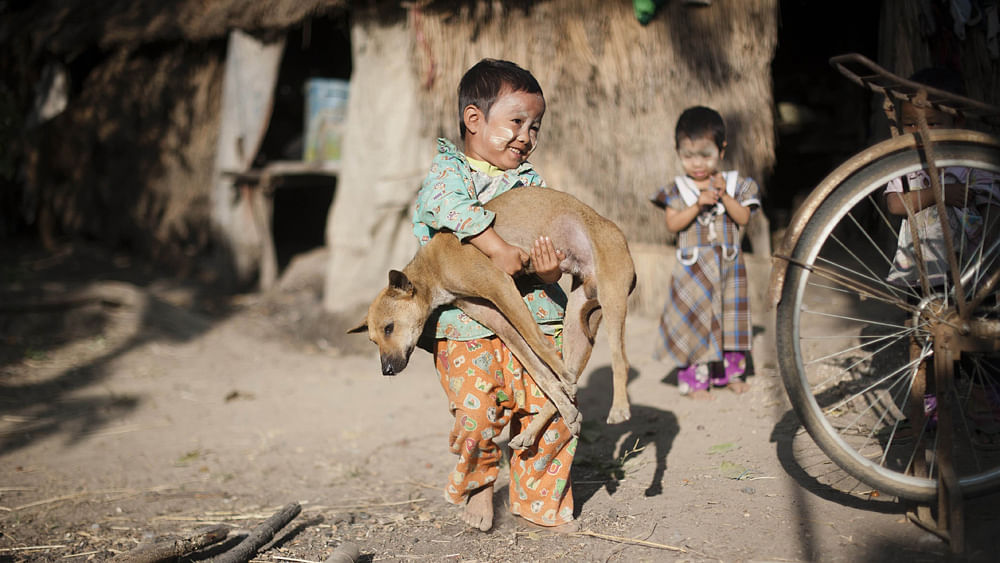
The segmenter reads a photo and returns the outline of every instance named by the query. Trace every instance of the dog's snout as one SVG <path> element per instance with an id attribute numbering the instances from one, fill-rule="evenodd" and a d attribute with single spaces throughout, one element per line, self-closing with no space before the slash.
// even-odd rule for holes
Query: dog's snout
<path id="1" fill-rule="evenodd" d="M 409 353 L 403 354 L 386 354 L 381 356 L 382 373 L 386 376 L 393 376 L 402 372 L 407 366 L 409 357 Z"/>

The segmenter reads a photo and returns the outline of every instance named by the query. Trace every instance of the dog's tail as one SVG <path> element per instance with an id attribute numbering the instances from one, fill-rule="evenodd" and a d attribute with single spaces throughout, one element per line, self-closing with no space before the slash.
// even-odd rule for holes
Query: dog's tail
<path id="1" fill-rule="evenodd" d="M 582 306 L 580 312 L 580 322 L 585 331 L 588 341 L 593 345 L 595 341 L 596 334 L 602 317 L 602 313 L 599 301 L 595 299 L 589 299 Z"/>

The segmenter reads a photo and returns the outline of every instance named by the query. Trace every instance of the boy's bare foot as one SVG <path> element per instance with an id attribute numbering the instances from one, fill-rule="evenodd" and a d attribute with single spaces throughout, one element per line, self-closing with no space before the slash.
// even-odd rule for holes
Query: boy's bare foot
<path id="1" fill-rule="evenodd" d="M 726 387 L 728 389 L 737 394 L 741 394 L 745 393 L 750 390 L 750 385 L 744 381 L 737 379 L 733 379 Z"/>
<path id="2" fill-rule="evenodd" d="M 467 524 L 482 531 L 489 531 L 493 525 L 493 486 L 489 485 L 479 489 L 469 495 L 465 509 L 462 514 L 461 519 Z"/>
<path id="3" fill-rule="evenodd" d="M 692 391 L 686 395 L 693 400 L 700 401 L 710 401 L 715 399 L 706 388 L 701 390 Z"/>

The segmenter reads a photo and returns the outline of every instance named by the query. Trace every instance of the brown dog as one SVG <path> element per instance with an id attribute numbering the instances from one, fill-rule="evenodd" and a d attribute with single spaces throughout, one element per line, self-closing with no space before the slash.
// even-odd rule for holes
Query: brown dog
<path id="1" fill-rule="evenodd" d="M 348 332 L 368 332 L 370 339 L 379 346 L 383 375 L 395 375 L 405 368 L 430 313 L 440 305 L 453 304 L 496 333 L 527 369 L 552 402 L 523 432 L 509 442 L 512 448 L 532 446 L 540 430 L 557 409 L 574 435 L 580 430 L 580 414 L 573 403 L 576 382 L 590 358 L 597 328 L 602 316 L 607 319 L 614 380 L 613 403 L 607 421 L 615 424 L 631 418 L 626 386 L 629 366 L 623 346 L 628 297 L 635 285 L 634 265 L 623 232 L 614 224 L 572 196 L 553 189 L 526 187 L 513 189 L 491 200 L 483 207 L 496 213 L 493 227 L 504 240 L 527 251 L 539 236 L 549 236 L 554 246 L 565 254 L 559 269 L 574 277 L 566 308 L 563 335 L 564 362 L 533 320 L 513 281 L 475 247 L 460 243 L 456 237 L 446 232 L 436 236 L 418 252 L 402 272 L 391 270 L 388 284 L 370 305 L 365 322 Z"/>

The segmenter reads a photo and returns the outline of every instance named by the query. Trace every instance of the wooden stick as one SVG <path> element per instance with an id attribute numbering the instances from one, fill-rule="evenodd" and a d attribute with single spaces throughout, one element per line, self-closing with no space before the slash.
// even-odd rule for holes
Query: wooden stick
<path id="1" fill-rule="evenodd" d="M 82 493 L 77 493 L 41 500 L 18 506 L 13 507 L 12 510 L 15 511 L 51 503 L 64 501 L 82 497 L 91 493 L 84 492 Z"/>
<path id="2" fill-rule="evenodd" d="M 381 503 L 373 503 L 350 505 L 343 505 L 325 507 L 332 510 L 338 510 L 361 509 L 380 507 L 395 506 L 427 501 L 423 497 L 419 498 L 402 501 L 397 501 Z"/>
<path id="3" fill-rule="evenodd" d="M 142 545 L 130 551 L 116 555 L 111 561 L 118 563 L 155 563 L 174 560 L 213 544 L 220 542 L 228 536 L 229 528 L 225 526 L 216 526 L 190 537 L 174 540 L 167 540 L 148 545 Z"/>
<path id="4" fill-rule="evenodd" d="M 569 534 L 575 536 L 589 536 L 607 540 L 644 546 L 686 553 L 690 551 L 684 548 L 651 542 L 643 540 L 607 535 L 586 530 Z"/>
<path id="5" fill-rule="evenodd" d="M 0 548 L 0 553 L 10 553 L 22 551 L 33 551 L 40 550 L 59 549 L 66 548 L 69 546 L 63 545 L 42 545 L 38 546 L 28 546 L 22 547 L 4 548 Z"/>
<path id="6" fill-rule="evenodd" d="M 232 549 L 212 559 L 211 563 L 245 563 L 251 559 L 257 551 L 269 541 L 279 531 L 301 512 L 301 506 L 297 503 L 290 503 L 269 518 Z"/>
<path id="7" fill-rule="evenodd" d="M 99 550 L 93 550 L 95 551 L 90 551 L 72 554 L 64 555 L 61 559 L 70 559 L 74 558 L 87 556 L 96 554 L 102 552 Z"/>

